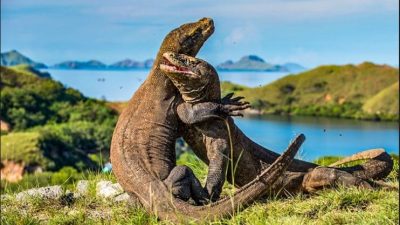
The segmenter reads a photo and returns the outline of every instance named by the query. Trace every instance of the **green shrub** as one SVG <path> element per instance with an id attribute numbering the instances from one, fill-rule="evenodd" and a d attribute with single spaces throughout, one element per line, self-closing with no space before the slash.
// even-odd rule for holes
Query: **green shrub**
<path id="1" fill-rule="evenodd" d="M 66 166 L 68 167 L 63 167 L 63 168 L 52 175 L 50 180 L 52 185 L 61 184 L 71 184 L 79 180 L 81 177 L 78 173 L 78 171 L 72 167 Z"/>
<path id="2" fill-rule="evenodd" d="M 76 122 L 70 123 L 47 125 L 33 129 L 41 134 L 41 148 L 45 157 L 51 159 L 54 163 L 50 169 L 53 170 L 57 170 L 65 166 L 72 166 L 78 170 L 93 169 L 98 169 L 100 165 L 89 157 L 89 154 L 103 154 L 103 158 L 107 158 L 110 147 L 111 139 L 114 126 L 113 122 L 101 124 L 87 122 Z"/>
<path id="3" fill-rule="evenodd" d="M 96 170 L 100 168 L 102 162 L 107 161 L 109 156 L 109 152 L 112 134 L 114 127 L 114 121 L 107 121 L 102 124 L 87 122 L 80 122 L 56 124 L 32 128 L 29 132 L 14 132 L 1 136 L 1 160 L 9 160 L 17 162 L 24 162 L 25 166 L 35 165 L 47 170 L 55 171 L 60 169 L 65 166 L 70 166 L 80 171 L 88 169 L 92 169 Z M 94 155 L 100 155 L 101 160 L 92 160 Z"/>

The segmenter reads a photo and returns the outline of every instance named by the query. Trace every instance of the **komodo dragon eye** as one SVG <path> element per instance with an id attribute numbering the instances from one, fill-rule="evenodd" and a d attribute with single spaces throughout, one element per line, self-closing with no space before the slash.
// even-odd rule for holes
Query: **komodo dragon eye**
<path id="1" fill-rule="evenodd" d="M 193 44 L 194 43 L 200 38 L 201 38 L 201 33 L 200 29 L 197 29 L 191 34 L 190 35 L 181 37 L 179 41 L 180 45 L 184 48 L 190 48 Z"/>
<path id="2" fill-rule="evenodd" d="M 184 62 L 186 65 L 190 65 L 193 63 L 187 58 L 186 59 L 185 57 Z"/>
<path id="3" fill-rule="evenodd" d="M 201 31 L 202 30 L 198 29 L 196 31 L 195 30 L 191 36 L 192 41 L 193 40 L 197 40 L 197 39 L 201 38 Z"/>

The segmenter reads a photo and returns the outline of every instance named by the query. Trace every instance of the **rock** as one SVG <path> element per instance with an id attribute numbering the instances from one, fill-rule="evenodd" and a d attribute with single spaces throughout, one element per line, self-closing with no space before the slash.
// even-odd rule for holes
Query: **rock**
<path id="1" fill-rule="evenodd" d="M 76 195 L 79 196 L 84 196 L 88 194 L 89 188 L 89 181 L 87 180 L 82 180 L 78 181 L 78 182 L 76 186 Z"/>
<path id="2" fill-rule="evenodd" d="M 121 194 L 115 197 L 114 200 L 116 202 L 128 202 L 130 199 L 130 197 L 128 193 L 124 193 L 122 194 Z"/>
<path id="3" fill-rule="evenodd" d="M 63 190 L 61 186 L 57 185 L 55 186 L 51 186 L 39 188 L 30 189 L 26 191 L 21 192 L 16 195 L 16 199 L 19 201 L 26 201 L 27 199 L 32 197 L 42 199 L 59 199 L 63 194 Z"/>
<path id="4" fill-rule="evenodd" d="M 90 218 L 102 221 L 110 221 L 111 219 L 111 210 L 109 209 L 102 209 L 101 211 L 97 210 L 92 210 L 88 211 L 86 215 Z"/>
<path id="5" fill-rule="evenodd" d="M 69 206 L 73 204 L 76 198 L 74 193 L 68 190 L 67 190 L 64 195 L 61 196 L 60 200 L 62 205 L 64 205 Z"/>
<path id="6" fill-rule="evenodd" d="M 142 206 L 138 198 L 134 196 L 132 196 L 127 193 L 124 193 L 117 196 L 113 199 L 114 202 L 119 203 L 125 203 L 131 206 L 138 207 L 138 206 Z"/>
<path id="7" fill-rule="evenodd" d="M 114 184 L 110 181 L 101 181 L 97 183 L 96 188 L 96 194 L 98 197 L 107 198 L 111 198 L 116 196 L 124 192 L 121 186 L 117 183 Z"/>

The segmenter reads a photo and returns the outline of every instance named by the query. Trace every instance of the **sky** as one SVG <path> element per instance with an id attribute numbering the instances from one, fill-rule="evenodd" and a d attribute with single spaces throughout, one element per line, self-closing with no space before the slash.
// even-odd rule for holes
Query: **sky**
<path id="1" fill-rule="evenodd" d="M 127 58 L 142 60 L 154 57 L 165 35 L 174 28 L 184 23 L 198 20 L 203 17 L 210 17 L 214 19 L 216 31 L 203 47 L 198 56 L 216 65 L 229 59 L 236 61 L 245 55 L 254 54 L 271 63 L 295 62 L 309 68 L 325 64 L 356 64 L 366 61 L 399 66 L 399 0 L 232 0 L 221 1 L 209 0 L 195 1 L 181 0 L 155 1 L 115 0 L 111 1 L 91 0 L 1 0 L 1 52 L 15 49 L 35 60 L 50 65 L 67 60 L 85 60 L 96 59 L 108 64 Z"/>

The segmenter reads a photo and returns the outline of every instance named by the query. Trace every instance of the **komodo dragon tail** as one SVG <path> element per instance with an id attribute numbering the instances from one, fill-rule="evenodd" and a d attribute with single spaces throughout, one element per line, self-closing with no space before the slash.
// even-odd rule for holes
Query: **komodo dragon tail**
<path id="1" fill-rule="evenodd" d="M 148 190 L 139 190 L 133 187 L 138 185 L 137 181 L 131 180 L 123 186 L 128 193 L 133 194 L 138 197 L 147 210 L 157 215 L 158 218 L 171 221 L 175 223 L 187 223 L 191 221 L 202 222 L 211 221 L 231 216 L 243 207 L 247 206 L 265 194 L 275 182 L 285 171 L 293 159 L 302 143 L 304 142 L 305 137 L 302 133 L 291 143 L 286 151 L 268 168 L 261 173 L 251 182 L 236 191 L 232 197 L 227 197 L 203 206 L 195 206 L 176 198 L 174 198 L 164 183 L 158 179 L 150 178 L 147 186 Z M 120 164 L 128 166 L 124 162 Z M 124 168 L 130 170 L 133 168 Z"/>
<path id="2" fill-rule="evenodd" d="M 393 167 L 393 161 L 389 154 L 386 153 L 384 149 L 372 149 L 357 153 L 353 155 L 340 160 L 334 163 L 329 165 L 329 167 L 336 167 L 343 164 L 360 160 L 367 160 L 366 162 L 360 165 L 338 168 L 339 169 L 344 171 L 349 172 L 358 177 L 364 179 L 381 179 L 387 176 L 392 171 Z"/>

